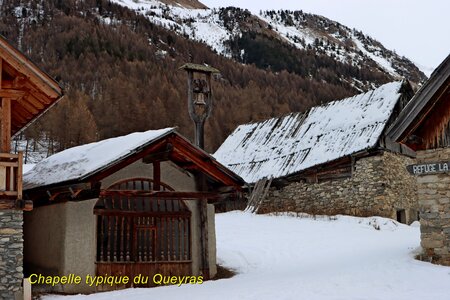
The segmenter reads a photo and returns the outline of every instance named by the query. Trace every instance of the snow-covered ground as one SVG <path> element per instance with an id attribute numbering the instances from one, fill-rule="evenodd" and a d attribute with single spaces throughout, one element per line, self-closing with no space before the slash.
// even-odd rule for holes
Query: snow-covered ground
<path id="1" fill-rule="evenodd" d="M 148 289 L 131 289 L 85 296 L 81 295 L 64 297 L 58 296 L 46 296 L 45 300 L 61 299 L 66 300 L 105 300 L 128 299 L 140 300 L 157 299 L 263 299 L 408 299 L 450 299 L 450 268 L 414 260 L 414 256 L 420 249 L 420 235 L 418 225 L 406 226 L 385 218 L 360 218 L 340 216 L 336 218 L 319 218 L 257 215 L 241 212 L 231 212 L 217 215 L 216 224 L 218 259 L 219 263 L 236 271 L 239 274 L 229 279 L 205 282 L 201 285 L 190 285 L 161 287 Z"/>

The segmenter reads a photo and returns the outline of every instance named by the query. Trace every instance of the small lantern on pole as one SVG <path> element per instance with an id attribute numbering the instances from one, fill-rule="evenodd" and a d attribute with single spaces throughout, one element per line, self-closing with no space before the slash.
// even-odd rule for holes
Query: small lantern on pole
<path id="1" fill-rule="evenodd" d="M 212 98 L 211 75 L 215 73 L 219 73 L 219 70 L 209 66 L 191 63 L 187 63 L 180 67 L 180 69 L 185 70 L 188 75 L 188 108 L 189 114 L 195 125 L 195 144 L 202 149 L 204 148 L 204 124 L 206 120 L 210 115 L 212 110 Z"/>

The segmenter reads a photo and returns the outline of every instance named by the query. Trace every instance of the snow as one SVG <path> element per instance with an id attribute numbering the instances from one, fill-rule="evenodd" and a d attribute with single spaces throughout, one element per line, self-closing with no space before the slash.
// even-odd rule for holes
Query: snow
<path id="1" fill-rule="evenodd" d="M 293 41 L 294 37 L 298 39 L 304 39 L 306 45 L 313 45 L 315 38 L 314 34 L 310 32 L 308 28 L 303 28 L 299 25 L 293 26 L 286 26 L 280 21 L 275 18 L 279 16 L 275 14 L 273 19 L 264 12 L 260 13 L 262 14 L 258 14 L 258 17 L 269 24 L 287 41 L 295 46 L 300 49 L 306 48 L 300 43 Z"/>
<path id="2" fill-rule="evenodd" d="M 23 172 L 21 173 L 25 174 L 29 172 L 36 164 L 23 164 Z"/>
<path id="3" fill-rule="evenodd" d="M 20 151 L 23 153 L 24 159 L 25 164 L 36 164 L 44 159 L 49 156 L 49 149 L 52 142 L 50 140 L 45 134 L 43 134 L 36 139 L 31 138 L 27 139 L 23 137 L 18 136 L 14 138 L 11 144 L 11 149 L 14 149 L 15 154 Z M 56 142 L 53 142 L 53 146 L 57 147 Z"/>
<path id="4" fill-rule="evenodd" d="M 83 178 L 102 168 L 133 153 L 139 149 L 164 136 L 174 131 L 174 128 L 166 128 L 164 129 L 133 133 L 128 135 L 104 140 L 97 142 L 71 148 L 53 155 L 41 161 L 31 170 L 26 173 L 23 178 L 24 184 L 24 189 L 26 189 L 58 183 Z"/>
<path id="5" fill-rule="evenodd" d="M 138 1 L 134 0 L 112 0 L 116 3 L 134 10 L 138 13 L 144 15 L 153 23 L 166 28 L 172 30 L 181 35 L 185 34 L 192 39 L 204 43 L 223 56 L 230 57 L 230 52 L 225 45 L 225 42 L 231 39 L 233 33 L 225 29 L 215 10 L 205 9 L 191 9 L 178 6 L 167 5 L 159 1 L 153 0 L 148 1 L 142 0 Z"/>
<path id="6" fill-rule="evenodd" d="M 330 217 L 282 216 L 255 215 L 242 212 L 231 212 L 216 215 L 217 252 L 219 264 L 234 269 L 238 274 L 229 279 L 205 282 L 201 285 L 190 285 L 161 287 L 148 289 L 131 289 L 90 295 L 60 296 L 45 296 L 43 300 L 105 300 L 128 299 L 140 300 L 155 299 L 215 299 L 219 300 L 244 299 L 270 300 L 275 299 L 368 299 L 372 300 L 391 299 L 403 300 L 418 299 L 430 299 L 439 300 L 449 299 L 450 291 L 450 268 L 415 260 L 414 256 L 420 251 L 420 233 L 418 227 L 400 224 L 392 220 L 379 217 L 362 218 L 343 216 Z"/>
<path id="7" fill-rule="evenodd" d="M 368 51 L 364 46 L 362 42 L 354 35 L 352 35 L 352 39 L 358 49 L 362 51 L 363 53 L 364 54 L 374 61 L 380 66 L 387 72 L 395 77 L 399 77 L 399 75 L 396 71 L 392 66 L 391 62 L 389 61 L 385 58 L 380 55 L 380 56 Z"/>
<path id="8" fill-rule="evenodd" d="M 158 6 L 162 3 L 160 1 L 154 0 L 114 0 L 110 2 L 114 2 L 123 6 L 130 7 L 128 8 L 134 9 L 149 8 L 154 6 Z"/>
<path id="9" fill-rule="evenodd" d="M 256 123 L 245 124 L 240 126 L 226 139 L 213 156 L 221 163 L 240 176 L 248 183 L 253 183 L 265 177 L 270 178 L 278 178 L 292 174 L 316 165 L 322 164 L 375 146 L 395 106 L 400 98 L 400 89 L 403 82 L 391 82 L 371 91 L 338 101 L 334 101 L 322 106 L 315 107 L 303 114 L 297 113 Z"/>

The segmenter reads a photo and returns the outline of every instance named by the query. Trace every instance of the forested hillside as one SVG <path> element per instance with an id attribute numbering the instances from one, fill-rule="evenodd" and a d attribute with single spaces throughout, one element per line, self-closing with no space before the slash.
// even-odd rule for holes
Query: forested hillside
<path id="1" fill-rule="evenodd" d="M 272 49 L 269 63 L 260 63 L 263 54 L 248 54 L 243 61 L 237 61 L 218 54 L 206 45 L 177 32 L 152 23 L 147 16 L 109 1 L 95 0 L 78 1 L 45 0 L 39 1 L 5 0 L 1 3 L 0 33 L 26 54 L 64 86 L 66 97 L 54 108 L 25 132 L 25 139 L 40 140 L 44 135 L 51 152 L 87 142 L 137 131 L 173 126 L 178 126 L 180 132 L 189 137 L 193 136 L 193 128 L 186 109 L 186 75 L 177 69 L 192 57 L 194 62 L 207 63 L 219 69 L 222 75 L 213 82 L 215 104 L 213 115 L 206 125 L 206 145 L 208 150 L 214 150 L 238 124 L 295 111 L 302 111 L 313 105 L 357 93 L 358 89 L 353 83 L 336 79 L 342 77 L 360 76 L 376 85 L 392 80 L 391 75 L 381 72 L 368 76 L 365 71 L 333 60 L 327 55 L 305 49 L 303 57 L 296 57 L 297 50 L 276 40 L 271 44 L 269 35 L 248 33 L 234 42 L 247 48 L 265 50 Z M 293 63 L 282 64 L 283 56 L 298 60 Z M 307 61 L 305 68 L 297 70 L 293 66 L 301 66 L 302 61 Z"/>

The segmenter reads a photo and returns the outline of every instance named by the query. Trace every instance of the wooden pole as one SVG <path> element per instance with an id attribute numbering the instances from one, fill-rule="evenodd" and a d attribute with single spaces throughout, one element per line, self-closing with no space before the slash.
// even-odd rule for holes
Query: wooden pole
<path id="1" fill-rule="evenodd" d="M 4 153 L 9 153 L 11 149 L 10 150 L 11 132 L 11 99 L 7 98 L 2 98 L 1 101 L 2 106 L 1 115 L 1 132 L 0 151 Z M 3 67 L 3 59 L 0 58 L 0 91 L 2 88 L 2 83 L 3 77 L 2 79 Z"/>
<path id="2" fill-rule="evenodd" d="M 153 177 L 154 183 L 153 190 L 158 191 L 160 190 L 161 174 L 160 163 L 161 162 L 157 161 L 153 163 Z"/>
<path id="3" fill-rule="evenodd" d="M 2 98 L 2 110 L 1 131 L 1 145 L 0 149 L 2 153 L 9 153 L 11 149 L 10 150 L 11 138 L 11 99 L 7 98 Z"/>
<path id="4" fill-rule="evenodd" d="M 202 270 L 203 276 L 206 281 L 210 279 L 209 265 L 208 232 L 208 220 L 207 203 L 207 199 L 198 199 L 200 200 L 198 204 L 200 213 L 201 230 L 201 239 L 202 261 Z"/>
<path id="5" fill-rule="evenodd" d="M 18 160 L 17 179 L 17 199 L 22 199 L 23 181 L 23 152 L 21 151 L 19 152 L 18 153 Z"/>

